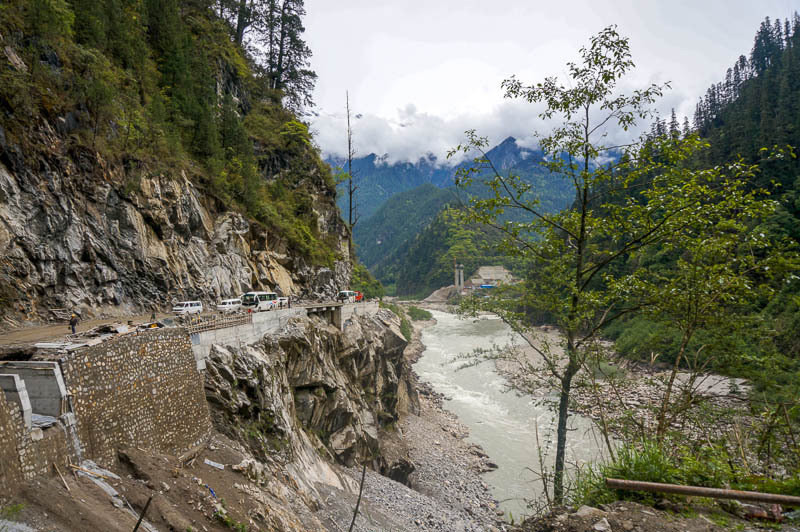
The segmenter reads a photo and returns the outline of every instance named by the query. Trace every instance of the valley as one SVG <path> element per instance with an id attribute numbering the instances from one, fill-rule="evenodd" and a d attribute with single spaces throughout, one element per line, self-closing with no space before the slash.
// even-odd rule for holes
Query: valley
<path id="1" fill-rule="evenodd" d="M 561 6 L 506 0 L 491 5 L 466 2 L 337 4 L 318 0 L 7 0 L 0 7 L 0 532 L 167 531 L 306 532 L 690 532 L 800 530 L 800 130 L 800 17 L 781 2 L 618 6 L 573 0 Z"/>

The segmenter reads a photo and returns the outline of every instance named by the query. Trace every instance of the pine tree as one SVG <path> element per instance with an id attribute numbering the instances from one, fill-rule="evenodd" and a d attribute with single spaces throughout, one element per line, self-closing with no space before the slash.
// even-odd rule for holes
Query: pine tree
<path id="1" fill-rule="evenodd" d="M 674 138 L 680 137 L 680 126 L 676 114 L 674 107 L 671 111 L 671 116 L 669 124 L 669 134 Z"/>
<path id="2" fill-rule="evenodd" d="M 301 19 L 306 13 L 302 0 L 268 0 L 263 15 L 264 24 L 260 40 L 264 50 L 263 62 L 270 88 L 282 92 L 289 108 L 297 110 L 304 106 L 312 105 L 311 95 L 317 76 L 309 67 L 311 50 L 301 36 L 305 30 Z"/>

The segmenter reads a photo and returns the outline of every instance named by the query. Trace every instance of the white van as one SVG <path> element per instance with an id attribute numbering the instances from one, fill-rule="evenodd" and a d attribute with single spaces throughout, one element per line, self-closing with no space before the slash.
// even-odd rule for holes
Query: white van
<path id="1" fill-rule="evenodd" d="M 180 315 L 199 314 L 203 312 L 203 304 L 199 301 L 186 301 L 182 302 L 178 302 L 173 306 L 172 311 L 175 315 Z"/>
<path id="2" fill-rule="evenodd" d="M 344 290 L 339 292 L 336 298 L 339 301 L 352 303 L 356 302 L 357 293 L 354 291 L 348 290 Z"/>
<path id="3" fill-rule="evenodd" d="M 217 311 L 224 313 L 231 313 L 236 311 L 240 309 L 241 305 L 241 299 L 237 298 L 231 299 L 223 299 L 220 303 L 216 305 Z"/>
<path id="4" fill-rule="evenodd" d="M 262 311 L 266 311 L 278 308 L 278 297 L 276 293 L 264 292 L 248 292 L 242 296 L 241 303 L 241 307 L 243 310 L 255 312 Z"/>

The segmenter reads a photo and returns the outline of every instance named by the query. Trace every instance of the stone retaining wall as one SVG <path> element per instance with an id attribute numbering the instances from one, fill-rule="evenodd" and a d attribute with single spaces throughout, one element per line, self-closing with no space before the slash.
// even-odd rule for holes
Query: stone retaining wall
<path id="1" fill-rule="evenodd" d="M 183 329 L 159 329 L 120 337 L 105 343 L 79 350 L 61 360 L 65 383 L 72 396 L 72 406 L 78 421 L 78 433 L 86 456 L 108 467 L 117 461 L 116 450 L 121 447 L 132 446 L 177 454 L 202 441 L 210 431 L 211 424 L 201 376 L 197 369 L 189 337 Z"/>
<path id="2" fill-rule="evenodd" d="M 25 431 L 21 416 L 17 407 L 5 400 L 4 394 L 0 393 L 0 493 L 10 493 L 23 479 L 21 462 L 17 447 L 17 436 Z"/>
<path id="3" fill-rule="evenodd" d="M 76 462 L 77 458 L 69 445 L 63 424 L 58 424 L 48 429 L 30 428 L 25 426 L 19 406 L 7 400 L 4 395 L 0 393 L 0 494 L 10 494 L 19 488 L 22 481 L 44 474 L 52 473 L 53 464 L 57 464 L 64 472 L 69 462 Z"/>

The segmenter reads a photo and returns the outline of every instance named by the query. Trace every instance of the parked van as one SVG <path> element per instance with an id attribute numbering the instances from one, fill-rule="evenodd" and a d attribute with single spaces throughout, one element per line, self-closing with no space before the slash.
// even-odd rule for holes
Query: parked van
<path id="1" fill-rule="evenodd" d="M 271 310 L 278 307 L 278 297 L 276 293 L 264 292 L 248 292 L 242 296 L 241 303 L 241 309 L 254 312 Z"/>
<path id="2" fill-rule="evenodd" d="M 172 311 L 175 315 L 180 315 L 199 314 L 203 312 L 203 304 L 199 301 L 186 301 L 182 302 L 178 302 L 173 306 Z"/>
<path id="3" fill-rule="evenodd" d="M 348 290 L 344 290 L 339 292 L 336 298 L 339 301 L 347 303 L 347 302 L 352 303 L 356 302 L 357 292 Z"/>
<path id="4" fill-rule="evenodd" d="M 240 309 L 241 305 L 241 299 L 237 298 L 231 299 L 225 299 L 221 301 L 216 307 L 219 312 L 228 313 L 234 312 Z"/>

